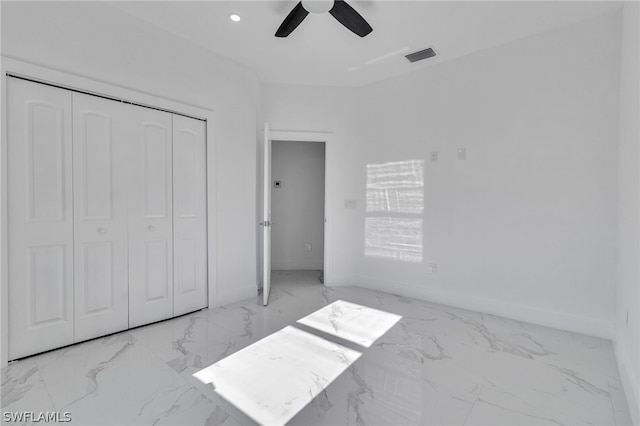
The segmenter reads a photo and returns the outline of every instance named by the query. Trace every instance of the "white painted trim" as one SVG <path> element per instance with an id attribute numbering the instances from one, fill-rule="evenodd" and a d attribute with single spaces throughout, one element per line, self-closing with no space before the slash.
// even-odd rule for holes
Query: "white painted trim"
<path id="1" fill-rule="evenodd" d="M 263 305 L 267 307 L 269 299 L 271 286 L 271 268 L 272 250 L 271 246 L 272 238 L 272 229 L 269 223 L 272 221 L 272 198 L 271 189 L 272 167 L 272 142 L 269 137 L 270 131 L 269 123 L 265 123 L 263 132 L 262 149 L 262 213 L 261 217 L 263 222 L 262 231 L 262 258 L 261 262 L 262 268 L 262 293 Z"/>
<path id="2" fill-rule="evenodd" d="M 333 282 L 329 284 L 324 284 L 330 287 L 360 287 L 365 288 L 365 286 L 360 285 L 358 276 L 350 276 L 341 278 L 337 278 L 334 274 Z"/>
<path id="3" fill-rule="evenodd" d="M 317 142 L 325 142 L 325 218 L 324 241 L 324 283 L 327 287 L 333 285 L 334 281 L 333 269 L 334 263 L 333 255 L 334 255 L 333 243 L 334 239 L 333 229 L 334 211 L 333 201 L 334 195 L 334 185 L 333 187 L 335 160 L 334 157 L 333 132 L 323 131 L 312 131 L 280 130 L 272 129 L 269 136 L 271 141 Z"/>
<path id="4" fill-rule="evenodd" d="M 6 366 L 8 358 L 8 300 L 7 245 L 6 231 L 7 227 L 6 149 L 7 145 L 6 122 L 6 89 L 7 73 L 51 84 L 72 90 L 77 90 L 93 94 L 128 100 L 137 104 L 159 108 L 206 120 L 207 126 L 206 144 L 207 148 L 207 211 L 208 257 L 208 304 L 213 307 L 218 305 L 216 228 L 217 224 L 216 193 L 216 171 L 215 114 L 213 110 L 150 94 L 56 70 L 3 56 L 0 59 L 2 96 L 1 111 L 2 127 L 0 153 L 0 164 L 2 168 L 0 179 L 0 214 L 2 218 L 0 230 L 0 240 L 2 255 L 0 259 L 1 301 L 0 308 L 1 340 L 0 366 Z"/>
<path id="5" fill-rule="evenodd" d="M 629 366 L 632 365 L 625 352 L 616 340 L 614 343 L 614 350 L 617 364 L 622 383 L 624 393 L 626 397 L 628 406 L 631 416 L 634 425 L 640 425 L 640 383 L 634 383 L 633 375 Z"/>
<path id="6" fill-rule="evenodd" d="M 6 111 L 7 103 L 6 78 L 0 78 L 1 84 L 0 101 L 1 131 L 0 136 L 1 140 L 0 149 L 0 216 L 1 220 L 0 229 L 0 322 L 0 367 L 6 367 L 8 360 L 8 266 L 7 214 L 8 210 L 7 201 L 8 194 L 7 185 L 8 172 L 7 161 L 7 122 Z M 2 76 L 7 74 L 4 72 L 5 66 L 4 62 L 0 56 L 0 67 L 2 70 Z"/>
<path id="7" fill-rule="evenodd" d="M 206 162 L 207 182 L 207 246 L 208 266 L 207 270 L 208 278 L 208 307 L 218 306 L 218 291 L 217 244 L 217 170 L 216 164 L 217 160 L 217 146 L 215 142 L 215 116 L 212 110 L 210 116 L 207 120 L 206 133 L 206 152 L 207 160 Z"/>
<path id="8" fill-rule="evenodd" d="M 303 270 L 316 271 L 325 267 L 318 260 L 310 259 L 303 259 L 296 261 L 291 261 L 286 258 L 276 270 L 281 270 L 285 271 L 292 270 Z"/>
<path id="9" fill-rule="evenodd" d="M 606 321 L 528 306 L 518 305 L 494 299 L 484 298 L 456 292 L 439 290 L 425 286 L 424 287 L 406 283 L 393 282 L 372 277 L 361 276 L 358 280 L 360 287 L 381 291 L 455 307 L 489 314 L 515 320 L 612 340 L 615 332 L 613 321 Z"/>
<path id="10" fill-rule="evenodd" d="M 174 111 L 197 118 L 208 120 L 213 118 L 213 111 L 207 108 L 185 103 L 179 101 L 161 97 L 127 88 L 48 68 L 2 55 L 2 75 L 9 73 L 72 90 L 78 90 L 97 95 L 125 99 L 143 105 Z"/>
<path id="11" fill-rule="evenodd" d="M 215 305 L 210 305 L 208 309 L 212 309 L 216 307 L 235 303 L 249 299 L 253 299 L 256 300 L 256 286 L 255 283 L 233 287 L 221 292 L 217 296 Z"/>

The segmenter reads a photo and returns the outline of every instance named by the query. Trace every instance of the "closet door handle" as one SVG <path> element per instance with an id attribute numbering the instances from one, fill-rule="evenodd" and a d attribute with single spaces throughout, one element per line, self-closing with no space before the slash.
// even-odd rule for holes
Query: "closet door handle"
<path id="1" fill-rule="evenodd" d="M 151 225 L 149 225 L 148 228 L 149 231 L 154 232 L 156 230 L 155 226 Z"/>
<path id="2" fill-rule="evenodd" d="M 107 229 L 103 227 L 99 227 L 101 228 L 98 228 L 98 232 L 101 234 L 105 234 L 107 233 Z"/>

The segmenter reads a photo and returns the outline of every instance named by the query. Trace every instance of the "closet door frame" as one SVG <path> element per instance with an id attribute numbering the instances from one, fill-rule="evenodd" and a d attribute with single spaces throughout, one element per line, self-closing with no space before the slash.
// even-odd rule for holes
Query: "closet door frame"
<path id="1" fill-rule="evenodd" d="M 6 366 L 8 361 L 8 264 L 7 213 L 8 209 L 7 164 L 7 99 L 6 95 L 8 74 L 59 87 L 114 99 L 125 100 L 139 105 L 162 109 L 175 113 L 201 119 L 206 121 L 206 175 L 207 197 L 207 272 L 208 307 L 217 306 L 217 293 L 216 201 L 215 112 L 211 109 L 195 106 L 101 82 L 7 57 L 1 56 L 1 110 L 0 117 L 1 121 L 0 168 L 0 213 L 0 245 L 1 249 L 0 266 L 0 348 L 0 367 Z"/>

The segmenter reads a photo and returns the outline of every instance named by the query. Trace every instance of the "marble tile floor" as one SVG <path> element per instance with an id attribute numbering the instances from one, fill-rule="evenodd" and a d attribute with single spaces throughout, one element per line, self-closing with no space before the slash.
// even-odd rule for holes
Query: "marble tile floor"
<path id="1" fill-rule="evenodd" d="M 193 375 L 284 328 L 299 330 L 298 320 L 337 301 L 353 303 L 403 317 L 370 346 L 358 349 L 362 354 L 320 390 L 287 423 L 297 425 L 630 425 L 631 421 L 610 341 L 355 287 L 324 288 L 315 271 L 274 271 L 270 305 L 263 308 L 258 297 L 231 305 L 203 311 L 20 360 L 2 369 L 2 421 L 6 420 L 5 413 L 30 412 L 69 412 L 72 425 L 251 425 L 257 423 L 218 394 L 210 384 L 204 383 Z M 246 370 L 259 381 L 261 366 L 252 365 Z M 320 332 L 329 342 L 332 336 Z"/>

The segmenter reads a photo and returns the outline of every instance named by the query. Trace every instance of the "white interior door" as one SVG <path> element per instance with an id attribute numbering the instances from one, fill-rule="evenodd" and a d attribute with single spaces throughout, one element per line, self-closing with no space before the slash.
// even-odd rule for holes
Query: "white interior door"
<path id="1" fill-rule="evenodd" d="M 264 131 L 264 145 L 263 185 L 263 220 L 261 224 L 263 227 L 263 304 L 266 306 L 268 302 L 270 290 L 271 272 L 271 167 L 272 145 L 271 143 L 268 124 L 265 124 Z"/>
<path id="2" fill-rule="evenodd" d="M 208 306 L 207 293 L 207 261 L 206 194 L 206 125 L 204 121 L 173 114 L 173 210 L 174 316 L 185 314 Z"/>
<path id="3" fill-rule="evenodd" d="M 72 187 L 72 102 L 71 92 L 14 78 L 7 78 L 8 132 L 8 203 L 9 227 L 8 231 L 9 291 L 9 360 L 73 343 L 74 333 L 73 304 L 73 220 Z"/>
<path id="4" fill-rule="evenodd" d="M 124 130 L 125 117 L 121 103 L 73 92 L 73 112 L 74 228 L 74 277 L 75 341 L 82 341 L 128 328 L 128 275 L 127 195 L 128 181 L 125 173 L 127 140 Z"/>
<path id="5" fill-rule="evenodd" d="M 173 313 L 173 227 L 172 212 L 173 208 L 172 191 L 172 117 L 170 113 L 127 105 L 126 112 L 129 122 L 127 128 L 131 134 L 128 141 L 129 187 L 128 195 L 129 217 L 129 326 L 133 327 L 172 317 Z"/>

